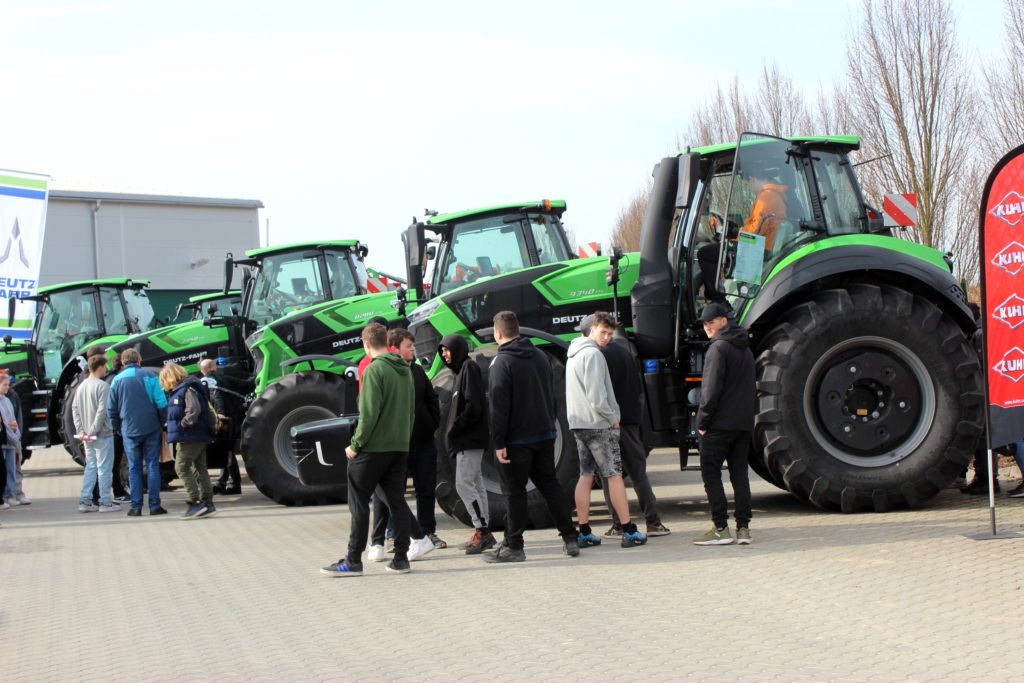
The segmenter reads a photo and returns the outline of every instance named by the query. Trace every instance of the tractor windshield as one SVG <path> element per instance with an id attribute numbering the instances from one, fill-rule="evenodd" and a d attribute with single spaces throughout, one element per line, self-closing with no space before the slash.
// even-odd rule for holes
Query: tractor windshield
<path id="1" fill-rule="evenodd" d="M 530 266 L 565 260 L 569 257 L 561 226 L 557 219 L 548 214 L 536 213 L 527 215 L 526 220 L 508 220 L 507 215 L 495 215 L 464 222 L 453 226 L 441 263 L 435 270 L 434 294 L 439 295 L 482 278 L 516 271 Z M 523 227 L 529 224 L 529 234 Z M 531 248 L 536 255 L 531 258 Z"/>
<path id="2" fill-rule="evenodd" d="M 107 334 L 134 334 L 154 328 L 155 317 L 151 303 L 145 291 L 141 289 L 127 289 L 115 290 L 107 288 L 100 288 L 104 319 L 107 323 Z M 123 319 L 124 315 L 121 306 L 121 296 L 124 300 L 124 308 L 127 312 L 127 319 Z M 126 332 L 120 331 L 127 328 Z"/>
<path id="3" fill-rule="evenodd" d="M 43 354 L 45 377 L 55 380 L 76 349 L 103 335 L 103 325 L 97 310 L 96 289 L 90 289 L 55 292 L 49 295 L 39 305 L 33 334 L 35 347 Z"/>
<path id="4" fill-rule="evenodd" d="M 292 311 L 334 299 L 343 298 L 365 292 L 366 280 L 365 269 L 356 267 L 353 263 L 356 259 L 349 250 L 322 251 L 316 249 L 268 255 L 264 258 L 256 277 L 249 317 L 258 327 L 262 327 Z"/>

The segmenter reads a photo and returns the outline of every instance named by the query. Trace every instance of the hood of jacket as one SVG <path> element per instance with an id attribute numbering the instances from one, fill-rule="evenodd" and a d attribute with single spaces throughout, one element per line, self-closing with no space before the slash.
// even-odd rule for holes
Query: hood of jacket
<path id="1" fill-rule="evenodd" d="M 371 361 L 373 363 L 379 363 L 384 365 L 402 377 L 411 377 L 411 370 L 409 364 L 400 356 L 392 352 L 378 356 Z"/>
<path id="2" fill-rule="evenodd" d="M 447 348 L 451 354 L 451 363 L 444 362 L 451 370 L 457 374 L 460 370 L 468 357 L 468 345 L 464 337 L 458 334 L 449 334 L 443 338 L 439 346 L 439 352 L 441 347 Z"/>
<path id="3" fill-rule="evenodd" d="M 570 359 L 587 349 L 600 350 L 599 345 L 594 341 L 588 337 L 584 336 L 580 336 L 573 339 L 570 344 L 567 354 Z"/>
<path id="4" fill-rule="evenodd" d="M 731 322 L 727 327 L 720 331 L 713 341 L 722 341 L 727 342 L 739 349 L 745 349 L 749 348 L 749 336 L 746 330 L 742 327 Z"/>
<path id="5" fill-rule="evenodd" d="M 499 347 L 499 353 L 509 354 L 516 357 L 523 358 L 531 358 L 535 348 L 528 338 L 520 336 L 504 344 Z"/>

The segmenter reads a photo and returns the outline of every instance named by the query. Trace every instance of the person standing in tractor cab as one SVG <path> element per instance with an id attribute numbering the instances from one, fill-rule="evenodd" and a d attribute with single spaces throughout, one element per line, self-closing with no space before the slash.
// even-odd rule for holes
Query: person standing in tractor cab
<path id="1" fill-rule="evenodd" d="M 726 545 L 734 542 L 728 526 L 728 512 L 721 472 L 723 464 L 728 463 L 729 474 L 734 494 L 737 531 L 736 543 L 751 544 L 749 526 L 752 516 L 752 509 L 748 470 L 748 460 L 756 407 L 755 364 L 746 330 L 729 320 L 729 311 L 723 304 L 711 303 L 703 309 L 700 319 L 710 341 L 705 355 L 700 404 L 697 415 L 701 471 L 714 525 L 710 531 L 693 541 L 698 545 Z"/>
<path id="2" fill-rule="evenodd" d="M 529 521 L 526 485 L 531 480 L 544 499 L 549 513 L 563 541 L 563 553 L 573 558 L 580 553 L 577 530 L 573 523 L 565 493 L 557 479 L 554 455 L 556 432 L 556 413 L 551 366 L 545 355 L 526 338 L 520 336 L 518 319 L 512 311 L 501 311 L 493 317 L 494 337 L 500 348 L 489 370 L 488 385 L 491 436 L 507 506 L 505 538 L 492 554 L 484 554 L 485 561 L 494 563 L 525 562 L 523 535 Z"/>
<path id="3" fill-rule="evenodd" d="M 218 511 L 213 501 L 212 485 L 206 463 L 206 446 L 213 442 L 217 418 L 212 410 L 207 387 L 198 378 L 188 375 L 184 368 L 174 363 L 167 363 L 158 374 L 161 387 L 169 394 L 167 413 L 167 442 L 175 445 L 175 470 L 185 487 L 189 497 L 186 511 L 180 519 L 189 520 L 212 516 Z"/>
<path id="4" fill-rule="evenodd" d="M 756 197 L 748 217 L 741 229 L 745 232 L 757 234 L 765 237 L 765 250 L 772 251 L 777 230 L 786 217 L 786 196 L 787 188 L 768 172 L 757 171 L 746 178 L 748 188 Z"/>
<path id="5" fill-rule="evenodd" d="M 474 532 L 465 548 L 467 554 L 479 554 L 498 544 L 489 527 L 490 513 L 482 469 L 483 460 L 489 437 L 488 431 L 486 390 L 480 368 L 468 355 L 468 346 L 465 338 L 458 334 L 451 334 L 442 339 L 439 351 L 446 366 L 456 375 L 445 432 L 448 454 L 455 459 L 455 482 L 457 492 L 473 522 Z"/>

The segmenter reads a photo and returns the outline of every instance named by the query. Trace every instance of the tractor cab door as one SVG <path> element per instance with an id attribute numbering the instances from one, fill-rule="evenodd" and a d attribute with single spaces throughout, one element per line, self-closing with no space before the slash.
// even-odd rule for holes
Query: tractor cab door
<path id="1" fill-rule="evenodd" d="M 723 246 L 718 252 L 716 275 L 716 290 L 728 297 L 743 300 L 753 298 L 774 266 L 788 254 L 823 231 L 821 216 L 815 216 L 808 188 L 809 172 L 806 153 L 800 152 L 790 141 L 761 134 L 743 133 L 738 143 L 729 184 L 724 216 L 719 216 L 718 239 Z"/>

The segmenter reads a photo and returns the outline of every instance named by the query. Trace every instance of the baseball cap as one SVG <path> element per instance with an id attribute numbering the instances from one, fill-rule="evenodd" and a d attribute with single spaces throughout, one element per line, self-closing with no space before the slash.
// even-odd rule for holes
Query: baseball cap
<path id="1" fill-rule="evenodd" d="M 710 303 L 704 307 L 700 316 L 699 320 L 703 322 L 708 322 L 720 317 L 728 317 L 731 311 L 724 305 L 720 303 Z"/>
<path id="2" fill-rule="evenodd" d="M 590 329 L 593 325 L 595 318 L 594 314 L 590 314 L 583 317 L 574 329 L 575 331 L 579 331 L 585 335 L 589 334 Z"/>

